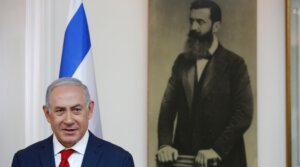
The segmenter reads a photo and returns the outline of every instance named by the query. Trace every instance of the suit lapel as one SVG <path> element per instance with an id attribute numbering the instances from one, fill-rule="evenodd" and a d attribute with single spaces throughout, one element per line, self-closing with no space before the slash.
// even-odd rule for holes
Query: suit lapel
<path id="1" fill-rule="evenodd" d="M 42 167 L 55 167 L 54 153 L 53 142 L 52 137 L 53 139 L 53 135 L 52 135 L 43 142 L 39 151 L 40 162 L 42 165 Z"/>
<path id="2" fill-rule="evenodd" d="M 201 98 L 203 98 L 209 95 L 209 94 L 212 90 L 214 86 L 213 85 L 223 73 L 224 72 L 228 62 L 226 60 L 222 54 L 224 54 L 224 49 L 220 44 L 218 48 L 215 52 L 211 59 L 208 63 L 205 71 L 206 71 L 205 75 L 201 74 L 203 75 L 200 77 L 204 76 L 204 78 L 201 78 L 202 84 L 200 88 L 202 93 L 201 94 Z M 182 72 L 182 80 L 184 89 L 188 104 L 188 105 L 191 110 L 192 106 L 193 97 L 195 82 L 195 78 L 196 70 L 194 65 L 190 66 L 190 62 L 188 68 L 184 68 Z"/>
<path id="3" fill-rule="evenodd" d="M 206 68 L 206 72 L 204 76 L 202 84 L 200 90 L 201 88 L 201 97 L 203 98 L 209 95 L 209 93 L 213 91 L 213 90 L 210 89 L 214 89 L 214 84 L 218 82 L 218 80 L 223 74 L 227 66 L 228 62 L 222 54 L 224 53 L 224 50 L 221 44 L 214 54 L 211 59 L 208 63 Z"/>
<path id="4" fill-rule="evenodd" d="M 99 157 L 101 156 L 103 151 L 100 148 L 102 144 L 101 140 L 97 140 L 97 139 L 93 134 L 89 132 L 89 138 L 86 150 L 84 156 L 82 164 L 82 167 L 92 167 L 97 166 L 98 161 L 102 158 Z"/>
<path id="5" fill-rule="evenodd" d="M 183 71 L 183 85 L 185 92 L 189 108 L 193 107 L 192 106 L 193 95 L 194 91 L 194 87 L 196 71 L 195 66 L 192 66 L 186 70 Z"/>

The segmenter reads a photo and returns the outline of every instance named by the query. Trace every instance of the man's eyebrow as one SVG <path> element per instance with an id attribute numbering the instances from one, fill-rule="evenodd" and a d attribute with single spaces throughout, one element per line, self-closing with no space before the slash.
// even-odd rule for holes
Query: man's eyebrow
<path id="1" fill-rule="evenodd" d="M 55 108 L 64 108 L 66 107 L 60 106 L 55 106 Z"/>
<path id="2" fill-rule="evenodd" d="M 68 107 L 62 106 L 55 106 L 55 109 L 64 109 Z M 76 105 L 69 107 L 71 108 L 82 107 L 82 105 L 80 104 L 76 104 Z"/>
<path id="3" fill-rule="evenodd" d="M 67 108 L 65 107 L 59 106 L 55 106 L 54 109 L 56 109 L 54 110 L 61 109 L 65 110 Z"/>
<path id="4" fill-rule="evenodd" d="M 199 18 L 194 18 L 190 17 L 190 20 L 197 21 L 207 21 L 205 19 Z"/>
<path id="5" fill-rule="evenodd" d="M 77 104 L 73 106 L 71 106 L 71 108 L 82 107 L 82 105 L 81 104 Z"/>

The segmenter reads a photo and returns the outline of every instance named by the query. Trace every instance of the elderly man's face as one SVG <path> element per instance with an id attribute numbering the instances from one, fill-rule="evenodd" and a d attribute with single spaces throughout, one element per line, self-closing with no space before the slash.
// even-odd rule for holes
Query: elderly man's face
<path id="1" fill-rule="evenodd" d="M 210 18 L 210 9 L 208 8 L 198 8 L 200 9 L 195 9 L 191 10 L 190 17 L 190 30 L 195 31 L 203 35 L 204 34 L 211 30 L 212 26 L 212 20 Z"/>
<path id="2" fill-rule="evenodd" d="M 91 102 L 87 105 L 85 100 L 84 93 L 81 87 L 77 86 L 69 85 L 64 86 L 55 87 L 51 93 L 50 102 L 50 109 L 46 106 L 43 107 L 45 115 L 48 121 L 51 125 L 52 130 L 58 139 L 60 143 L 66 147 L 71 147 L 79 141 L 84 135 L 87 130 L 88 126 L 88 122 L 92 115 L 94 104 L 95 103 Z"/>

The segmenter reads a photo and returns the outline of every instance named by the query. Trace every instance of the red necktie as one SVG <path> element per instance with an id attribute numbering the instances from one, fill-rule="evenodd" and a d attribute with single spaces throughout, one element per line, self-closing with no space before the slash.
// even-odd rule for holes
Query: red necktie
<path id="1" fill-rule="evenodd" d="M 74 151 L 75 150 L 70 149 L 68 150 L 62 150 L 61 153 L 61 161 L 59 165 L 59 167 L 70 167 L 68 160 L 68 159 Z"/>

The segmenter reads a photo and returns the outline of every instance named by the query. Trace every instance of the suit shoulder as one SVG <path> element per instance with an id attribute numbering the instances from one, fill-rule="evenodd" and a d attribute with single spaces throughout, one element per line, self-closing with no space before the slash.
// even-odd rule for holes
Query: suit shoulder
<path id="1" fill-rule="evenodd" d="M 225 48 L 224 48 L 220 50 L 221 54 L 222 55 L 227 59 L 232 60 L 230 61 L 244 62 L 244 58 L 234 52 L 229 50 Z"/>
<path id="2" fill-rule="evenodd" d="M 97 137 L 93 134 L 94 133 L 89 132 L 90 136 L 89 137 L 87 148 L 87 150 L 91 150 L 95 148 L 96 146 L 97 150 L 103 150 L 106 155 L 118 155 L 116 154 L 130 155 L 130 153 L 124 149 L 117 145 L 110 142 Z"/>
<path id="3" fill-rule="evenodd" d="M 115 164 L 111 166 L 120 166 L 122 163 L 122 166 L 130 167 L 134 167 L 134 163 L 132 155 L 127 151 L 121 147 L 114 144 L 105 140 L 92 136 L 94 137 L 91 137 L 95 139 L 93 143 L 90 143 L 94 146 L 92 147 L 96 146 L 92 144 L 94 144 L 98 145 L 98 149 L 96 149 L 100 151 L 104 154 L 102 154 L 102 158 L 105 159 L 106 162 L 110 164 Z M 96 144 L 97 143 L 99 144 Z"/>
<path id="4" fill-rule="evenodd" d="M 52 143 L 52 136 L 50 136 L 50 137 L 46 139 L 33 144 L 23 149 L 16 152 L 13 158 L 12 167 L 27 166 L 40 166 L 39 162 L 41 162 L 38 160 L 40 156 L 42 150 L 47 147 L 51 147 Z M 50 159 L 49 161 L 51 161 Z"/>
<path id="5" fill-rule="evenodd" d="M 188 58 L 188 55 L 184 53 L 182 53 L 178 55 L 175 60 L 172 68 L 172 73 L 176 75 L 176 74 L 180 74 L 180 73 L 183 69 L 187 69 L 194 65 L 195 63 L 196 62 L 192 59 Z"/>
<path id="6" fill-rule="evenodd" d="M 190 59 L 187 58 L 187 54 L 183 53 L 180 53 L 176 58 L 174 64 L 174 65 L 184 63 L 182 62 L 186 62 Z"/>
<path id="7" fill-rule="evenodd" d="M 115 154 L 119 154 L 130 155 L 130 153 L 126 150 L 119 146 L 108 141 L 98 138 L 97 137 L 98 142 L 102 144 L 101 145 L 102 149 L 106 150 L 107 153 Z"/>
<path id="8" fill-rule="evenodd" d="M 30 145 L 27 147 L 18 151 L 16 154 L 20 154 L 25 155 L 29 153 L 33 154 L 31 153 L 35 152 L 48 142 L 50 139 L 51 141 L 52 136 L 48 138 L 32 144 L 33 145 Z"/>

